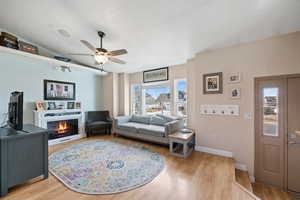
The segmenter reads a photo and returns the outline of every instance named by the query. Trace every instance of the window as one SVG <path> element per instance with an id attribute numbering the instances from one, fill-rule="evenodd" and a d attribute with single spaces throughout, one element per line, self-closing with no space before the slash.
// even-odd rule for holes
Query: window
<path id="1" fill-rule="evenodd" d="M 172 85 L 171 82 L 163 82 L 155 83 L 140 85 L 131 85 L 131 114 L 144 114 L 151 115 L 155 114 L 172 115 L 183 117 L 186 122 L 187 116 L 187 79 L 176 79 Z"/>
<path id="2" fill-rule="evenodd" d="M 131 114 L 140 114 L 141 112 L 142 99 L 141 98 L 141 86 L 139 85 L 132 85 L 131 88 Z"/>
<path id="3" fill-rule="evenodd" d="M 186 79 L 180 79 L 174 81 L 174 90 L 175 95 L 174 99 L 175 103 L 175 111 L 176 115 L 186 118 L 187 116 L 187 83 Z"/>
<path id="4" fill-rule="evenodd" d="M 170 89 L 169 87 L 161 86 L 157 86 L 152 88 L 150 87 L 148 87 L 144 89 L 143 93 L 145 101 L 144 106 L 144 113 L 147 114 L 159 114 L 170 115 L 171 113 L 171 96 Z"/>
<path id="5" fill-rule="evenodd" d="M 264 100 L 263 107 L 263 134 L 266 136 L 278 136 L 278 114 L 279 110 L 278 99 L 278 88 L 264 88 L 263 91 L 263 102 Z"/>

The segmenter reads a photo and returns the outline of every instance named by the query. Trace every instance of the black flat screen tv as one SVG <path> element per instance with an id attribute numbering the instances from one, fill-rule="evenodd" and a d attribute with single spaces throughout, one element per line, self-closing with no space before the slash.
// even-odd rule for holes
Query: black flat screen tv
<path id="1" fill-rule="evenodd" d="M 12 128 L 18 130 L 22 130 L 23 128 L 23 92 L 12 92 L 11 94 L 9 103 L 8 108 L 8 120 L 7 124 Z"/>

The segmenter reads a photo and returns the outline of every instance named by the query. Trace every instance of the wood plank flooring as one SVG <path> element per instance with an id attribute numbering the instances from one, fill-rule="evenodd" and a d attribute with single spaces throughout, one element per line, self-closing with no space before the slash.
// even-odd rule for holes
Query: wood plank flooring
<path id="1" fill-rule="evenodd" d="M 243 171 L 241 170 L 235 169 L 235 173 L 236 181 L 245 188 L 249 191 L 253 193 L 253 191 L 251 183 L 248 172 L 247 171 Z"/>
<path id="2" fill-rule="evenodd" d="M 112 195 L 88 195 L 75 192 L 67 188 L 63 184 L 50 174 L 49 179 L 45 180 L 34 180 L 20 186 L 11 189 L 8 195 L 0 200 L 64 200 L 68 199 L 75 200 L 124 200 L 152 200 L 156 199 L 161 200 L 181 200 L 185 199 L 192 200 L 230 200 L 232 195 L 232 184 L 235 176 L 233 159 L 199 152 L 193 152 L 189 158 L 185 159 L 175 157 L 170 155 L 167 147 L 126 139 L 120 137 L 104 136 L 95 137 L 82 139 L 50 147 L 49 152 L 51 153 L 70 145 L 89 140 L 100 139 L 105 139 L 130 144 L 137 143 L 142 144 L 162 154 L 166 157 L 166 166 L 162 173 L 150 183 L 139 188 L 123 193 Z"/>
<path id="3" fill-rule="evenodd" d="M 263 184 L 257 183 L 252 183 L 251 185 L 249 177 L 248 172 L 242 171 L 237 169 L 235 170 L 236 180 L 237 182 L 248 190 L 252 192 L 258 197 L 262 200 L 291 200 L 293 199 L 291 195 L 285 191 L 282 190 L 269 187 Z"/>
<path id="4" fill-rule="evenodd" d="M 255 195 L 262 199 L 263 200 L 293 200 L 292 196 L 288 193 L 282 190 L 266 186 L 263 184 L 258 183 L 254 183 L 253 185 L 252 183 L 253 190 Z"/>

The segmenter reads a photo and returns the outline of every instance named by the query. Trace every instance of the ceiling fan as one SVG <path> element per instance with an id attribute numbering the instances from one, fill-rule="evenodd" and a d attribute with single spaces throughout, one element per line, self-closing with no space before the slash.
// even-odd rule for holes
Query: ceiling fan
<path id="1" fill-rule="evenodd" d="M 100 48 L 95 48 L 92 44 L 85 40 L 81 40 L 79 41 L 94 53 L 92 54 L 87 54 L 83 53 L 77 54 L 70 54 L 68 55 L 83 56 L 90 56 L 94 57 L 96 66 L 97 65 L 102 65 L 108 62 L 109 61 L 120 64 L 126 64 L 126 62 L 117 58 L 116 58 L 112 56 L 117 56 L 121 55 L 126 54 L 128 53 L 126 49 L 115 50 L 113 51 L 109 51 L 104 48 L 103 49 L 102 42 L 103 38 L 105 35 L 105 33 L 101 31 L 98 31 L 98 34 L 100 38 Z"/>

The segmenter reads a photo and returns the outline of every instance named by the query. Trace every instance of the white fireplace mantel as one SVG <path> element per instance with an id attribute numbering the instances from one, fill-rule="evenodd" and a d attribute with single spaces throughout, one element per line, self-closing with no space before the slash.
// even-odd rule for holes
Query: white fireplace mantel
<path id="1" fill-rule="evenodd" d="M 79 109 L 64 109 L 60 110 L 45 110 L 41 111 L 33 110 L 34 116 L 34 125 L 43 128 L 47 129 L 47 123 L 53 121 L 69 120 L 74 119 L 78 119 L 78 128 L 79 134 L 65 137 L 51 140 L 48 141 L 49 145 L 52 145 L 61 143 L 73 140 L 82 138 L 86 136 L 84 128 L 84 114 L 83 110 Z"/>

